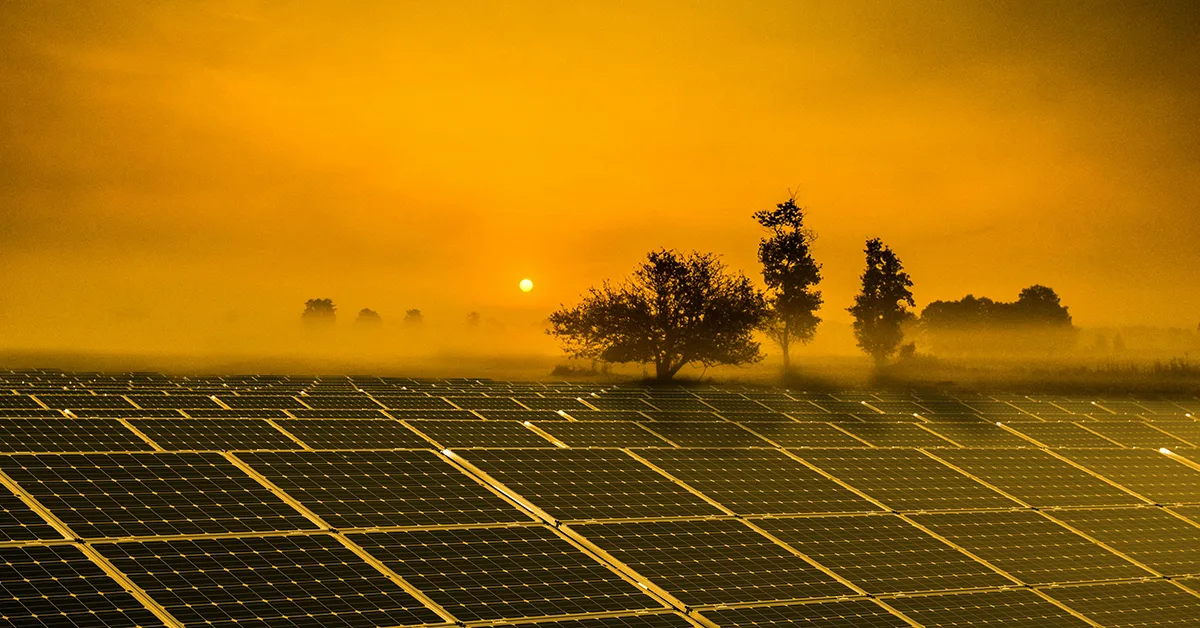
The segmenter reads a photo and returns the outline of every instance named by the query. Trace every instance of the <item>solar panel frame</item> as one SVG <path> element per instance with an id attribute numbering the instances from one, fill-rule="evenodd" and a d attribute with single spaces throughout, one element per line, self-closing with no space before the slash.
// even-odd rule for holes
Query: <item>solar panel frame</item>
<path id="1" fill-rule="evenodd" d="M 642 428 L 638 423 L 627 422 L 590 421 L 583 422 L 554 421 L 535 425 L 555 438 L 572 447 L 599 447 L 622 448 L 657 447 L 673 447 L 673 445 L 653 432 Z"/>
<path id="2" fill-rule="evenodd" d="M 130 419 L 129 423 L 165 450 L 212 450 L 259 449 L 301 449 L 300 445 L 263 419 L 194 419 L 182 417 L 178 419 Z"/>
<path id="3" fill-rule="evenodd" d="M 491 448 L 553 448 L 557 446 L 520 422 L 508 421 L 471 421 L 414 420 L 407 422 L 409 426 L 445 448 L 456 449 Z"/>
<path id="4" fill-rule="evenodd" d="M 71 418 L 59 417 L 46 419 L 24 418 L 0 418 L 0 452 L 72 452 L 95 451 L 153 451 L 153 447 L 116 419 Z"/>

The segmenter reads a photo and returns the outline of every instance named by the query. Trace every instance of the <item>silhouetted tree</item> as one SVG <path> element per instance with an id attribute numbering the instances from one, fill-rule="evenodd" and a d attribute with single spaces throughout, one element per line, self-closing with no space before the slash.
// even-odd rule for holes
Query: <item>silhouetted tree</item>
<path id="1" fill-rule="evenodd" d="M 374 327 L 382 324 L 382 319 L 380 315 L 372 309 L 364 308 L 359 312 L 355 321 L 356 325 L 367 327 Z"/>
<path id="2" fill-rule="evenodd" d="M 866 269 L 862 276 L 862 291 L 855 298 L 855 305 L 847 309 L 854 317 L 853 329 L 858 345 L 880 365 L 897 350 L 903 338 L 902 324 L 912 316 L 905 306 L 916 306 L 910 289 L 913 284 L 897 256 L 877 238 L 866 241 Z"/>
<path id="3" fill-rule="evenodd" d="M 481 315 L 477 312 L 473 311 L 467 314 L 466 321 L 467 325 L 471 327 L 478 327 L 481 322 Z"/>
<path id="4" fill-rule="evenodd" d="M 303 321 L 308 324 L 331 324 L 335 322 L 336 318 L 336 307 L 331 299 L 328 298 L 310 299 L 305 302 L 305 309 L 301 316 Z"/>
<path id="5" fill-rule="evenodd" d="M 753 331 L 760 326 L 768 311 L 764 295 L 741 273 L 733 274 L 712 254 L 691 253 L 685 256 L 673 250 L 661 249 L 650 253 L 629 279 L 617 287 L 606 281 L 600 288 L 591 288 L 578 306 L 558 310 L 550 316 L 548 333 L 558 338 L 571 357 L 617 363 L 655 364 L 656 379 L 668 381 L 687 363 L 707 365 L 754 363 L 762 358 L 759 343 L 753 339 Z"/>
<path id="6" fill-rule="evenodd" d="M 418 325 L 424 322 L 424 317 L 422 312 L 418 309 L 408 309 L 403 320 L 406 325 Z"/>
<path id="7" fill-rule="evenodd" d="M 797 342 L 806 343 L 811 340 L 821 319 L 815 315 L 823 301 L 820 291 L 814 288 L 821 280 L 820 266 L 811 255 L 810 246 L 816 235 L 803 224 L 804 209 L 796 205 L 794 197 L 772 209 L 758 211 L 753 216 L 759 224 L 769 230 L 769 236 L 760 239 L 758 257 L 763 269 L 763 277 L 768 289 L 770 312 L 763 327 L 768 336 L 780 346 L 785 369 L 790 367 L 790 346 Z"/>
<path id="8" fill-rule="evenodd" d="M 998 302 L 985 297 L 976 298 L 972 294 L 956 301 L 933 301 L 920 314 L 920 327 L 936 347 L 953 351 L 979 351 L 1006 352 L 1033 350 L 1040 352 L 1065 348 L 1075 336 L 1070 314 L 1054 290 L 1038 284 L 1022 290 L 1015 302 Z"/>

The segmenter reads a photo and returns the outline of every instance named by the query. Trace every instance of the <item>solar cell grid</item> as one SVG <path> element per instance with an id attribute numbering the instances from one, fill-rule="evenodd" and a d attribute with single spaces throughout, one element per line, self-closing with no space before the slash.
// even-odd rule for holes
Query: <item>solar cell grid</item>
<path id="1" fill-rule="evenodd" d="M 737 628 L 763 626 L 796 626 L 814 628 L 892 628 L 907 627 L 911 625 L 876 603 L 864 600 L 846 600 L 846 601 L 705 610 L 700 615 L 713 621 L 718 625 Z"/>
<path id="2" fill-rule="evenodd" d="M 609 395 L 601 397 L 588 397 L 584 400 L 590 405 L 601 410 L 623 410 L 646 411 L 655 410 L 655 408 L 637 397 L 617 397 Z"/>
<path id="3" fill-rule="evenodd" d="M 443 622 L 441 618 L 328 534 L 290 536 L 206 539 L 95 544 L 95 548 L 174 616 L 186 625 L 252 626 L 302 625 L 306 626 L 365 627 Z"/>
<path id="4" fill-rule="evenodd" d="M 1100 624 L 1112 628 L 1119 628 L 1147 626 L 1195 626 L 1200 613 L 1200 598 L 1168 582 L 1159 580 L 1129 583 L 1089 585 L 1056 588 L 1045 591 L 1048 595 L 1079 611 Z"/>
<path id="5" fill-rule="evenodd" d="M 678 411 L 666 411 L 649 410 L 641 412 L 649 419 L 658 422 L 724 422 L 723 418 L 713 411 L 694 411 L 690 412 Z"/>
<path id="6" fill-rule="evenodd" d="M 241 409 L 188 409 L 183 412 L 188 416 L 194 418 L 264 418 L 277 419 L 290 417 L 287 413 L 279 409 L 257 409 L 243 408 Z"/>
<path id="7" fill-rule="evenodd" d="M 694 397 L 680 397 L 676 398 L 666 397 L 660 398 L 653 398 L 648 401 L 654 408 L 661 411 L 680 412 L 710 412 L 714 410 L 713 406 L 705 403 L 699 399 Z"/>
<path id="8" fill-rule="evenodd" d="M 538 628 L 690 628 L 695 625 L 680 615 L 673 614 L 641 614 L 626 616 L 609 616 L 600 618 L 543 622 L 527 625 Z"/>
<path id="9" fill-rule="evenodd" d="M 838 582 L 783 547 L 735 520 L 639 522 L 571 526 L 601 548 L 690 606 L 778 601 L 853 595 L 853 590 Z"/>
<path id="10" fill-rule="evenodd" d="M 1158 508 L 1119 508 L 1115 509 L 1064 510 L 1052 512 L 1052 516 L 1141 563 L 1166 575 L 1200 574 L 1200 528 Z"/>
<path id="11" fill-rule="evenodd" d="M 1170 421 L 1154 421 L 1153 426 L 1175 437 L 1187 442 L 1189 446 L 1195 446 L 1200 445 L 1200 421 L 1182 420 L 1174 420 Z"/>
<path id="12" fill-rule="evenodd" d="M 163 626 L 162 622 L 75 546 L 51 546 L 1 547 L 0 558 L 0 622 L 7 626 L 110 626 L 114 627 Z"/>
<path id="13" fill-rule="evenodd" d="M 1017 511 L 926 514 L 912 515 L 914 520 L 1015 577 L 1027 584 L 1045 584 L 1150 577 L 1150 573 L 1083 537 L 1032 511 Z"/>
<path id="14" fill-rule="evenodd" d="M 970 448 L 1028 448 L 1037 447 L 1033 443 L 996 425 L 985 423 L 923 423 L 922 427 L 952 440 L 963 447 Z"/>
<path id="15" fill-rule="evenodd" d="M 771 422 L 794 423 L 793 419 L 784 413 L 770 411 L 766 412 L 736 412 L 722 411 L 717 415 L 727 421 L 742 423 L 747 422 Z"/>
<path id="16" fill-rule="evenodd" d="M 515 397 L 515 399 L 523 405 L 535 410 L 549 410 L 553 411 L 562 410 L 566 411 L 577 410 L 585 410 L 589 408 L 586 405 L 572 397 L 554 396 L 550 397 Z"/>
<path id="17" fill-rule="evenodd" d="M 431 452 L 417 451 L 259 452 L 237 454 L 253 469 L 335 529 L 517 522 L 528 522 L 533 518 L 510 504 Z"/>
<path id="18" fill-rule="evenodd" d="M 529 410 L 513 399 L 506 397 L 481 397 L 467 396 L 465 397 L 446 397 L 447 400 L 462 409 L 483 410 Z"/>
<path id="19" fill-rule="evenodd" d="M 894 509 L 905 511 L 999 508 L 1004 509 L 1017 507 L 1015 502 L 917 451 L 898 449 L 861 449 L 857 450 L 815 450 L 796 452 L 799 456 L 819 467 L 834 477 L 860 490 Z"/>
<path id="20" fill-rule="evenodd" d="M 767 519 L 755 520 L 757 525 L 806 555 L 869 592 L 877 594 L 1004 586 L 1012 584 L 1010 580 L 900 518 L 894 515 L 867 516 L 813 517 Z"/>
<path id="21" fill-rule="evenodd" d="M 41 419 L 33 418 L 0 418 L 0 451 L 7 452 L 134 451 L 149 451 L 154 449 L 116 419 L 70 419 L 59 416 L 58 418 Z"/>
<path id="22" fill-rule="evenodd" d="M 58 409 L 86 409 L 119 408 L 132 410 L 136 408 L 127 400 L 121 396 L 111 395 L 69 394 L 38 394 L 38 399 L 48 407 Z"/>
<path id="23" fill-rule="evenodd" d="M 841 423 L 836 426 L 854 436 L 877 447 L 936 448 L 958 447 L 958 445 L 946 438 L 909 423 Z"/>
<path id="24" fill-rule="evenodd" d="M 389 419 L 393 418 L 381 409 L 289 409 L 288 414 L 294 417 L 304 419 Z"/>
<path id="25" fill-rule="evenodd" d="M 387 413 L 394 418 L 405 420 L 409 419 L 422 420 L 482 420 L 480 416 L 469 410 L 388 410 Z"/>
<path id="26" fill-rule="evenodd" d="M 1005 422 L 1006 426 L 1021 433 L 1050 448 L 1119 448 L 1120 445 L 1082 427 L 1074 423 L 1068 422 Z"/>
<path id="27" fill-rule="evenodd" d="M 222 407 L 206 395 L 187 394 L 163 395 L 151 395 L 139 394 L 137 395 L 130 395 L 130 399 L 140 407 L 146 409 L 152 408 L 167 409 L 196 409 L 205 408 L 216 409 Z"/>
<path id="28" fill-rule="evenodd" d="M 804 414 L 827 414 L 826 410 L 815 404 L 810 401 L 804 400 L 796 400 L 770 399 L 759 402 L 770 409 L 781 412 Z"/>
<path id="29" fill-rule="evenodd" d="M 364 409 L 379 410 L 383 407 L 365 395 L 341 395 L 310 394 L 302 396 L 305 405 L 315 409 Z"/>
<path id="30" fill-rule="evenodd" d="M 311 529 L 314 525 L 217 453 L 137 453 L 133 454 L 67 454 L 17 455 L 0 457 L 0 464 L 9 476 L 82 538 L 196 534 Z"/>
<path id="31" fill-rule="evenodd" d="M 564 421 L 567 419 L 553 410 L 475 410 L 477 414 L 488 420 L 529 421 Z"/>
<path id="32" fill-rule="evenodd" d="M 258 419 L 130 419 L 131 424 L 161 447 L 168 450 L 224 450 L 247 449 L 299 449 L 299 445 L 264 420 Z"/>
<path id="33" fill-rule="evenodd" d="M 663 606 L 546 527 L 545 526 L 414 531 L 350 535 L 351 539 L 430 597 L 461 621 L 493 620 L 659 608 Z"/>
<path id="34" fill-rule="evenodd" d="M 638 422 L 648 420 L 648 417 L 641 413 L 636 411 L 610 410 L 567 410 L 568 414 L 573 418 L 579 421 L 615 421 Z"/>
<path id="35" fill-rule="evenodd" d="M 43 408 L 30 397 L 24 395 L 0 394 L 0 408 L 9 409 L 16 409 L 20 408 L 33 409 Z"/>
<path id="36" fill-rule="evenodd" d="M 294 397 L 281 395 L 244 395 L 240 396 L 230 395 L 219 395 L 219 400 L 228 407 L 236 409 L 297 409 L 307 407 Z"/>
<path id="37" fill-rule="evenodd" d="M 770 447 L 771 444 L 747 430 L 735 424 L 724 422 L 656 422 L 643 425 L 647 428 L 681 447 Z"/>
<path id="38" fill-rule="evenodd" d="M 1008 590 L 1002 591 L 901 597 L 888 599 L 887 603 L 927 628 L 936 628 L 966 626 L 986 626 L 1006 628 L 1084 627 L 1090 624 L 1028 590 Z"/>
<path id="39" fill-rule="evenodd" d="M 741 425 L 764 438 L 783 447 L 792 448 L 843 448 L 868 447 L 868 444 L 829 424 L 823 423 L 805 423 L 745 422 Z"/>
<path id="40" fill-rule="evenodd" d="M 1097 422 L 1089 423 L 1086 428 L 1126 447 L 1158 449 L 1162 447 L 1173 448 L 1188 445 L 1183 442 L 1164 432 L 1159 430 L 1147 423 L 1130 421 L 1119 422 Z"/>
<path id="41" fill-rule="evenodd" d="M 799 462 L 775 450 L 698 449 L 638 451 L 639 456 L 738 514 L 836 513 L 878 511 L 878 507 L 833 482 Z"/>
<path id="42" fill-rule="evenodd" d="M 454 406 L 442 398 L 423 395 L 412 395 L 396 396 L 378 395 L 375 399 L 387 408 L 397 410 L 406 409 L 453 410 Z"/>
<path id="43" fill-rule="evenodd" d="M 463 457 L 555 518 L 562 520 L 576 520 L 719 515 L 723 512 L 621 451 L 596 449 L 558 449 L 532 451 L 478 450 L 462 452 Z"/>
<path id="44" fill-rule="evenodd" d="M 402 423 L 393 420 L 337 419 L 295 419 L 277 421 L 282 428 L 308 446 L 315 449 L 382 449 L 405 448 L 431 448 L 431 444 L 407 428 Z"/>
<path id="45" fill-rule="evenodd" d="M 52 409 L 35 409 L 13 408 L 0 408 L 0 418 L 62 418 L 65 416 L 61 411 Z"/>
<path id="46" fill-rule="evenodd" d="M 555 445 L 521 423 L 509 421 L 422 421 L 412 420 L 408 424 L 446 448 L 553 448 Z"/>
<path id="47" fill-rule="evenodd" d="M 17 541 L 25 541 L 41 539 L 60 539 L 64 536 L 58 532 L 39 515 L 7 488 L 0 486 L 0 542 Z"/>
<path id="48" fill-rule="evenodd" d="M 1060 453 L 1065 457 L 1157 503 L 1165 504 L 1184 503 L 1200 503 L 1200 472 L 1166 455 L 1151 450 L 1076 450 Z"/>
<path id="49" fill-rule="evenodd" d="M 1074 506 L 1094 506 L 1140 504 L 1141 500 L 1041 450 L 947 450 L 936 451 L 937 456 L 1035 507 Z"/>
<path id="50" fill-rule="evenodd" d="M 604 422 L 600 421 L 576 422 L 557 421 L 548 423 L 538 424 L 539 428 L 572 447 L 671 447 L 671 444 L 633 422 Z"/>

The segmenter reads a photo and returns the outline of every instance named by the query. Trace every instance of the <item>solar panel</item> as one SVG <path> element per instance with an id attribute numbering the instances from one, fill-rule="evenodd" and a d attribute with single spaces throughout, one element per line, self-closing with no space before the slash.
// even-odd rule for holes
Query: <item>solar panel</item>
<path id="1" fill-rule="evenodd" d="M 764 519 L 754 521 L 760 527 L 831 570 L 873 594 L 929 591 L 1012 585 L 1010 580 L 900 518 L 893 515 L 872 516 L 838 516 Z"/>
<path id="2" fill-rule="evenodd" d="M 393 418 L 381 409 L 291 409 L 287 411 L 290 416 L 303 419 L 371 419 L 384 420 Z"/>
<path id="3" fill-rule="evenodd" d="M 863 440 L 877 447 L 935 448 L 957 447 L 957 444 L 915 425 L 907 423 L 841 423 L 838 427 Z"/>
<path id="4" fill-rule="evenodd" d="M 289 418 L 288 414 L 282 410 L 277 409 L 257 408 L 242 408 L 238 409 L 188 409 L 184 411 L 189 417 L 196 418 L 268 418 L 272 419 Z"/>
<path id="5" fill-rule="evenodd" d="M 702 611 L 701 616 L 719 625 L 728 627 L 791 626 L 826 628 L 894 628 L 911 626 L 906 622 L 877 603 L 865 600 L 845 600 L 841 601 L 752 607 L 726 608 Z"/>
<path id="6" fill-rule="evenodd" d="M 735 424 L 724 422 L 707 423 L 703 422 L 683 422 L 675 423 L 655 422 L 644 426 L 681 447 L 768 447 L 772 444 Z"/>
<path id="7" fill-rule="evenodd" d="M 1200 472 L 1156 451 L 1144 450 L 1080 450 L 1063 452 L 1064 456 L 1153 501 L 1162 504 L 1185 503 L 1200 503 Z"/>
<path id="8" fill-rule="evenodd" d="M 1127 447 L 1158 449 L 1162 447 L 1173 448 L 1189 445 L 1147 423 L 1138 421 L 1122 421 L 1120 422 L 1096 422 L 1088 424 L 1086 428 Z"/>
<path id="9" fill-rule="evenodd" d="M 879 511 L 878 507 L 777 450 L 696 449 L 638 451 L 638 455 L 738 514 L 772 514 L 858 512 Z"/>
<path id="10" fill-rule="evenodd" d="M 313 452 L 242 452 L 238 457 L 335 529 L 517 522 L 528 522 L 533 518 L 502 499 L 430 451 L 363 451 Z"/>
<path id="11" fill-rule="evenodd" d="M 631 422 L 645 421 L 648 417 L 637 411 L 621 410 L 579 410 L 574 409 L 566 411 L 571 417 L 580 421 L 622 421 Z"/>
<path id="12" fill-rule="evenodd" d="M 951 423 L 935 422 L 921 425 L 922 427 L 952 440 L 963 447 L 972 448 L 1031 448 L 1036 446 L 1029 441 L 998 426 L 988 423 Z"/>
<path id="13" fill-rule="evenodd" d="M 853 590 L 838 582 L 786 549 L 736 520 L 676 521 L 613 523 L 572 526 L 604 550 L 690 606 L 794 600 L 852 595 Z"/>
<path id="14" fill-rule="evenodd" d="M 1188 443 L 1191 446 L 1197 446 L 1200 442 L 1200 421 L 1184 420 L 1178 420 L 1164 421 L 1158 420 L 1153 422 L 1153 427 L 1161 430 Z"/>
<path id="15" fill-rule="evenodd" d="M 0 542 L 17 541 L 25 541 L 41 539 L 60 539 L 64 536 L 59 533 L 17 496 L 4 487 L 0 487 Z"/>
<path id="16" fill-rule="evenodd" d="M 1144 503 L 1139 499 L 1040 450 L 938 450 L 937 456 L 1035 507 L 1124 505 Z"/>
<path id="17" fill-rule="evenodd" d="M 454 406 L 442 398 L 423 395 L 406 395 L 402 396 L 380 395 L 375 395 L 375 400 L 388 408 L 397 410 L 408 409 L 414 410 L 419 409 L 435 410 L 439 409 L 450 410 L 455 409 Z"/>
<path id="18" fill-rule="evenodd" d="M 0 408 L 0 417 L 27 418 L 63 418 L 65 415 L 60 410 L 44 409 Z"/>
<path id="19" fill-rule="evenodd" d="M 551 448 L 555 445 L 521 423 L 508 421 L 412 421 L 408 424 L 446 448 Z"/>
<path id="20" fill-rule="evenodd" d="M 576 422 L 557 421 L 539 424 L 539 428 L 572 447 L 671 447 L 670 443 L 632 422 L 604 422 L 600 421 Z"/>
<path id="21" fill-rule="evenodd" d="M 588 406 L 572 397 L 515 397 L 515 399 L 523 405 L 535 410 L 548 410 L 555 411 L 562 410 L 566 411 L 577 410 L 589 410 Z"/>
<path id="22" fill-rule="evenodd" d="M 472 420 L 476 421 L 481 420 L 481 417 L 469 410 L 426 410 L 418 409 L 416 410 L 388 410 L 386 413 L 397 419 L 436 420 Z"/>
<path id="23" fill-rule="evenodd" d="M 723 418 L 714 412 L 710 411 L 695 411 L 691 412 L 677 411 L 666 411 L 648 410 L 641 413 L 654 422 L 724 422 Z"/>
<path id="24" fill-rule="evenodd" d="M 222 407 L 206 395 L 186 394 L 176 395 L 130 395 L 129 399 L 142 408 L 147 409 L 155 408 L 160 409 L 218 409 Z"/>
<path id="25" fill-rule="evenodd" d="M 403 424 L 393 420 L 338 419 L 295 419 L 277 421 L 282 428 L 313 449 L 380 449 L 403 448 L 431 448 L 431 444 L 407 428 Z"/>
<path id="26" fill-rule="evenodd" d="M 799 456 L 824 470 L 834 477 L 862 491 L 893 509 L 905 511 L 974 509 L 983 508 L 1012 508 L 1018 506 L 1015 502 L 917 451 L 898 449 L 863 449 L 859 450 L 817 450 L 798 452 Z"/>
<path id="27" fill-rule="evenodd" d="M 137 453 L 133 454 L 50 454 L 1 456 L 0 465 L 6 473 L 78 535 L 85 538 L 219 533 L 311 529 L 314 525 L 218 453 Z"/>
<path id="28" fill-rule="evenodd" d="M 609 396 L 603 397 L 588 397 L 585 399 L 588 404 L 600 410 L 621 410 L 648 411 L 655 410 L 654 407 L 639 398 L 628 398 Z"/>
<path id="29" fill-rule="evenodd" d="M 1121 508 L 1113 509 L 1062 510 L 1053 512 L 1052 516 L 1139 562 L 1167 575 L 1179 575 L 1200 574 L 1200 528 L 1158 508 Z"/>
<path id="30" fill-rule="evenodd" d="M 576 520 L 721 515 L 720 510 L 622 452 L 614 450 L 590 449 L 560 449 L 543 451 L 481 450 L 462 452 L 463 457 L 555 518 L 562 520 Z"/>
<path id="31" fill-rule="evenodd" d="M 110 626 L 114 627 L 163 626 L 161 621 L 78 548 L 70 545 L 0 547 L 0 590 L 3 596 L 0 600 L 0 623 L 7 626 Z"/>
<path id="32" fill-rule="evenodd" d="M 494 620 L 660 608 L 664 607 L 645 593 L 569 543 L 546 526 L 429 530 L 350 535 L 351 539 L 430 597 L 461 621 Z"/>
<path id="33" fill-rule="evenodd" d="M 379 410 L 383 407 L 365 395 L 319 395 L 309 394 L 303 396 L 303 400 L 306 405 L 314 409 L 360 409 Z"/>
<path id="34" fill-rule="evenodd" d="M 0 409 L 39 409 L 43 407 L 30 397 L 25 395 L 0 394 Z"/>
<path id="35" fill-rule="evenodd" d="M 743 422 L 743 426 L 764 438 L 783 447 L 792 448 L 843 448 L 868 447 L 868 444 L 827 423 L 805 423 Z"/>
<path id="36" fill-rule="evenodd" d="M 985 626 L 1006 628 L 1085 627 L 1090 624 L 1029 590 L 1007 590 L 991 592 L 976 592 L 919 596 L 910 596 L 888 599 L 887 603 L 927 628 L 936 628 L 966 626 Z"/>
<path id="37" fill-rule="evenodd" d="M 1121 446 L 1072 422 L 1005 422 L 1006 426 L 1021 433 L 1050 448 L 1117 448 Z"/>
<path id="38" fill-rule="evenodd" d="M 1112 628 L 1120 628 L 1138 626 L 1195 626 L 1200 613 L 1200 598 L 1166 581 L 1147 581 L 1130 583 L 1089 585 L 1056 588 L 1046 591 L 1048 595 L 1079 611 L 1100 624 Z"/>
<path id="39" fill-rule="evenodd" d="M 695 625 L 678 614 L 638 614 L 626 616 L 608 616 L 599 618 L 542 622 L 530 625 L 538 628 L 691 628 Z"/>
<path id="40" fill-rule="evenodd" d="M 526 410 L 526 408 L 511 398 L 503 397 L 459 396 L 452 397 L 448 396 L 445 399 L 461 409 L 481 410 L 485 409 L 498 410 Z"/>
<path id="41" fill-rule="evenodd" d="M 11 418 L 0 418 L 0 451 L 9 452 L 27 451 L 50 452 L 83 451 L 149 451 L 154 449 L 116 419 L 69 419 L 61 417 L 51 419 Z"/>
<path id="42" fill-rule="evenodd" d="M 853 420 L 845 421 L 848 423 L 870 423 L 894 425 L 895 424 L 905 424 L 922 423 L 926 421 L 915 414 L 902 414 L 890 413 L 886 414 L 878 413 L 871 411 L 863 410 L 851 414 Z M 840 422 L 843 419 L 836 419 Z"/>
<path id="43" fill-rule="evenodd" d="M 912 515 L 915 521 L 1028 584 L 1046 584 L 1148 577 L 1152 574 L 1031 510 L 926 514 Z"/>
<path id="44" fill-rule="evenodd" d="M 220 401 L 225 405 L 234 409 L 292 409 L 305 408 L 306 406 L 292 396 L 278 395 L 223 395 L 219 396 Z"/>
<path id="45" fill-rule="evenodd" d="M 328 534 L 265 537 L 221 538 L 95 544 L 95 548 L 176 618 L 187 625 L 258 626 L 307 626 L 362 627 L 443 622 L 442 618 Z"/>
<path id="46" fill-rule="evenodd" d="M 661 398 L 653 398 L 646 401 L 656 409 L 661 411 L 682 412 L 711 412 L 717 407 L 713 405 L 714 402 L 706 403 L 695 397 L 665 397 Z"/>
<path id="47" fill-rule="evenodd" d="M 131 424 L 161 447 L 168 450 L 223 450 L 246 449 L 299 449 L 299 445 L 264 420 L 258 419 L 130 419 Z"/>
<path id="48" fill-rule="evenodd" d="M 121 396 L 113 395 L 67 394 L 38 394 L 37 398 L 49 408 L 78 410 L 83 408 L 94 409 L 108 408 L 132 410 L 137 409 L 130 402 Z"/>

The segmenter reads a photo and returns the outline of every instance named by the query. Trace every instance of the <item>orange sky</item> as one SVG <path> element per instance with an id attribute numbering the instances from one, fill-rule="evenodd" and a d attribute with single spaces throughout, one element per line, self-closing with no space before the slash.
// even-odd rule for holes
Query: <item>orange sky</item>
<path id="1" fill-rule="evenodd" d="M 990 2 L 486 2 L 324 2 L 18 1 L 0 3 L 0 346 L 122 345 L 133 334 L 148 348 L 203 347 L 230 328 L 294 324 L 306 298 L 331 296 L 347 322 L 360 307 L 372 307 L 394 322 L 414 306 L 433 320 L 460 321 L 470 309 L 521 328 L 605 278 L 625 275 L 648 249 L 663 246 L 716 251 L 732 266 L 756 275 L 754 210 L 772 206 L 795 187 L 820 237 L 815 252 L 825 269 L 826 321 L 845 321 L 861 267 L 862 240 L 879 235 L 901 256 L 914 280 L 918 305 L 971 293 L 1007 300 L 1033 282 L 1056 287 L 1080 325 L 1195 326 L 1200 319 L 1200 200 L 1200 12 L 1186 3 Z M 529 296 L 516 290 L 525 275 L 537 282 Z"/>

